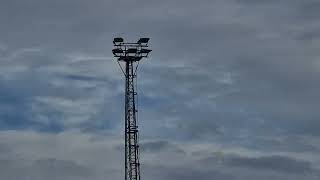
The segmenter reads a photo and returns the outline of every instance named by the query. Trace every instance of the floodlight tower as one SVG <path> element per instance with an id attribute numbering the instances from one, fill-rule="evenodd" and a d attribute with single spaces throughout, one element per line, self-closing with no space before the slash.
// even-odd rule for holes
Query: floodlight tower
<path id="1" fill-rule="evenodd" d="M 128 43 L 124 42 L 123 38 L 114 38 L 113 42 L 115 49 L 111 50 L 117 59 L 117 61 L 122 71 L 125 76 L 125 180 L 140 180 L 140 174 L 139 151 L 138 136 L 137 113 L 137 109 L 136 105 L 137 93 L 135 89 L 136 86 L 135 81 L 137 74 L 137 70 L 139 63 L 142 58 L 148 57 L 148 54 L 153 50 L 146 49 L 148 46 L 149 38 L 141 38 L 135 43 Z M 123 67 L 122 69 L 121 61 L 125 66 L 125 71 Z"/>

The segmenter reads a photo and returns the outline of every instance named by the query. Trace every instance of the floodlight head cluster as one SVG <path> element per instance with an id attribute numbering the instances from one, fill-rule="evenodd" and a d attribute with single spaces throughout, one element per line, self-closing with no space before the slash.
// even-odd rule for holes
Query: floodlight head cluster
<path id="1" fill-rule="evenodd" d="M 113 43 L 115 48 L 112 51 L 114 55 L 114 57 L 118 58 L 118 61 L 126 61 L 124 62 L 131 61 L 140 61 L 142 58 L 147 57 L 152 50 L 148 49 L 145 49 L 148 47 L 148 43 L 150 39 L 151 38 L 141 38 L 135 43 L 128 43 L 124 42 L 124 39 L 120 37 L 116 37 L 118 38 L 114 38 Z"/>

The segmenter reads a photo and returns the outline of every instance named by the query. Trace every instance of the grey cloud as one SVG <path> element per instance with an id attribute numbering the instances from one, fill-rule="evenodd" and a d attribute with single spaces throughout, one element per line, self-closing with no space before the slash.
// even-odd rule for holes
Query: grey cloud
<path id="1" fill-rule="evenodd" d="M 63 160 L 51 159 L 44 159 L 42 160 L 38 160 L 34 162 L 31 168 L 32 170 L 33 168 L 36 175 L 33 176 L 38 176 L 40 177 L 35 177 L 35 179 L 41 179 L 39 178 L 50 179 L 57 179 L 60 177 L 69 178 L 73 178 L 75 179 L 76 177 L 83 178 L 89 178 L 93 174 L 92 170 L 91 170 L 86 167 L 81 166 L 73 162 Z"/>
<path id="2" fill-rule="evenodd" d="M 46 179 L 50 180 L 59 179 L 62 177 L 65 179 L 86 179 L 92 174 L 92 170 L 82 166 L 78 165 L 74 162 L 61 160 L 51 159 L 46 159 L 42 160 L 38 160 L 32 163 L 32 165 L 23 164 L 18 161 L 12 160 L 0 160 L 0 170 L 2 173 L 1 177 L 5 179 L 10 179 L 15 180 L 28 178 L 26 179 Z"/>
<path id="3" fill-rule="evenodd" d="M 317 21 L 317 20 L 320 16 L 319 10 L 320 8 L 320 3 L 317 1 L 312 0 L 307 3 L 300 3 L 300 7 L 299 5 L 298 10 L 300 12 L 297 18 L 302 18 L 307 22 L 313 21 Z"/>
<path id="4" fill-rule="evenodd" d="M 309 162 L 301 161 L 286 157 L 278 156 L 272 156 L 268 157 L 251 158 L 237 157 L 233 157 L 229 159 L 225 159 L 225 163 L 231 166 L 244 167 L 260 169 L 272 170 L 277 171 L 281 171 L 289 173 L 308 173 L 312 172 L 312 168 L 310 163 Z"/>
<path id="5" fill-rule="evenodd" d="M 163 141 L 159 140 L 161 141 L 154 141 L 146 142 L 142 142 L 140 146 L 141 146 L 142 153 L 143 152 L 149 153 L 147 152 L 155 153 L 159 152 L 168 151 L 183 154 L 185 154 L 184 150 L 178 146 L 167 141 L 161 140 Z"/>
<path id="6" fill-rule="evenodd" d="M 103 86 L 108 86 L 112 89 L 112 94 L 116 95 L 120 91 L 116 89 L 120 84 L 115 82 L 116 77 L 105 79 L 98 70 L 101 64 L 107 63 L 97 59 L 102 57 L 96 57 L 77 55 L 53 54 L 55 53 L 39 48 L 26 48 L 13 51 L 6 50 L 6 52 L 1 58 L 1 67 L 2 71 L 1 76 L 1 98 L 3 103 L 1 114 L 2 119 L 1 123 L 3 128 L 26 128 L 33 127 L 37 129 L 49 130 L 50 129 L 54 131 L 63 129 L 64 124 L 68 118 L 74 119 L 72 116 L 81 113 L 83 118 L 92 108 L 90 107 L 105 103 L 102 101 L 112 98 L 114 95 L 106 95 L 101 91 Z M 99 110 L 95 110 L 91 113 L 95 116 L 95 122 L 107 121 L 99 116 Z M 96 102 L 95 97 L 99 94 L 106 99 L 100 98 L 102 102 Z M 78 103 L 82 103 L 86 113 L 82 113 Z M 103 68 L 105 74 L 112 74 L 112 70 L 108 72 L 107 68 Z M 79 109 L 72 113 L 70 108 L 74 108 Z M 80 67 L 86 66 L 86 70 L 82 71 Z M 12 113 L 12 111 L 19 111 L 20 113 Z M 47 54 L 52 54 L 52 57 L 48 57 Z M 62 101 L 69 102 L 63 105 Z M 80 120 L 77 124 L 81 126 Z M 92 117 L 87 117 L 88 121 Z M 113 112 L 112 108 L 109 112 Z M 109 82 L 106 85 L 105 81 Z"/>
<path id="7" fill-rule="evenodd" d="M 262 177 L 272 177 L 276 179 L 286 178 L 290 178 L 290 177 L 299 179 L 303 177 L 306 178 L 315 179 L 319 177 L 319 170 L 314 167 L 311 162 L 297 159 L 290 157 L 276 155 L 270 156 L 262 156 L 254 157 L 240 156 L 236 154 L 215 153 L 210 156 L 204 159 L 200 160 L 199 166 L 206 167 L 210 169 L 223 169 L 222 172 L 225 172 L 237 174 L 239 179 L 247 177 L 247 178 L 251 178 L 257 176 Z"/>
<path id="8" fill-rule="evenodd" d="M 154 50 L 151 61 L 144 63 L 140 81 L 149 81 L 148 85 L 141 83 L 141 98 L 152 100 L 157 111 L 147 110 L 158 118 L 145 117 L 160 123 L 159 119 L 175 119 L 168 122 L 172 127 L 170 135 L 180 134 L 173 128 L 178 128 L 184 136 L 201 138 L 234 132 L 232 136 L 240 132 L 274 134 L 276 129 L 286 132 L 317 135 L 317 118 L 319 114 L 314 107 L 317 107 L 317 92 L 318 86 L 314 83 L 318 74 L 313 59 L 318 56 L 311 46 L 293 40 L 307 32 L 313 32 L 317 24 L 305 26 L 306 22 L 295 20 L 297 14 L 300 7 L 310 6 L 312 2 L 268 2 L 258 3 L 226 1 L 200 2 L 195 6 L 189 0 L 180 7 L 180 3 L 168 1 L 161 3 L 153 1 L 146 4 L 143 9 L 123 0 L 115 3 L 100 1 L 93 3 L 71 1 L 62 5 L 60 1 L 38 3 L 36 7 L 30 5 L 36 1 L 20 3 L 13 1 L 9 5 L 18 11 L 8 13 L 16 24 L 10 24 L 17 30 L 21 29 L 18 20 L 26 23 L 33 18 L 41 25 L 33 24 L 24 27 L 41 31 L 43 35 L 26 30 L 22 31 L 20 36 L 33 38 L 37 42 L 26 45 L 38 45 L 53 51 L 31 59 L 39 59 L 27 67 L 36 67 L 48 63 L 52 69 L 52 61 L 56 65 L 68 61 L 55 54 L 64 52 L 105 53 L 112 48 L 111 40 L 114 35 L 124 35 L 130 40 L 135 40 L 137 34 L 151 35 Z M 46 68 L 36 71 L 39 78 L 33 79 L 34 75 L 27 79 L 23 78 L 15 83 L 26 82 L 43 85 L 37 91 L 30 88 L 28 96 L 35 92 L 65 92 L 57 96 L 68 96 L 76 99 L 89 92 L 78 87 L 79 80 L 71 77 L 90 77 L 95 71 L 96 66 L 90 66 L 90 62 L 72 63 L 72 68 L 64 70 L 54 77 L 67 82 L 62 83 L 61 88 L 46 88 L 43 78 L 52 79 L 50 75 L 44 76 Z M 106 77 L 106 83 L 121 88 L 119 78 L 116 82 L 109 79 L 116 76 L 117 72 L 103 74 L 101 69 L 97 74 L 97 78 Z M 219 82 L 223 73 L 231 73 L 232 83 L 227 84 Z M 118 10 L 127 10 L 132 9 L 132 16 L 114 16 Z M 39 22 L 50 22 L 59 29 L 45 30 L 50 27 Z M 126 26 L 130 26 L 131 33 L 125 33 L 121 29 Z M 92 89 L 101 89 L 105 86 L 95 85 L 90 81 Z M 8 42 L 9 49 L 20 43 L 13 41 Z M 55 58 L 43 60 L 46 54 Z M 92 118 L 104 119 L 96 113 Z M 108 63 L 99 66 L 111 66 L 112 60 Z M 104 123 L 100 120 L 93 128 Z M 69 85 L 75 85 L 71 93 Z M 28 40 L 18 37 L 19 42 Z M 191 104 L 196 104 L 196 107 L 187 107 Z M 141 101 L 142 108 L 148 109 Z M 85 75 L 80 74 L 90 68 Z M 154 13 L 146 15 L 151 9 Z M 120 102 L 119 98 L 110 100 Z M 251 7 L 252 3 L 260 7 Z M 256 122 L 256 118 L 264 120 Z M 109 113 L 99 113 L 107 116 Z M 38 10 L 32 12 L 33 7 Z M 167 12 L 163 10 L 171 7 Z M 301 120 L 306 119 L 308 124 Z M 305 91 L 309 94 L 303 96 Z M 302 57 L 308 60 L 302 61 Z M 20 58 L 29 57 L 24 55 Z M 3 13 L 9 11 L 4 9 Z M 38 15 L 47 12 L 42 16 Z M 153 97 L 148 96 L 149 92 Z"/>
<path id="9" fill-rule="evenodd" d="M 0 8 L 0 23 L 4 25 L 0 30 L 0 92 L 1 96 L 0 113 L 0 129 L 33 129 L 49 131 L 55 128 L 61 131 L 65 128 L 97 133 L 106 130 L 116 134 L 122 133 L 123 90 L 121 74 L 111 56 L 112 40 L 113 36 L 123 36 L 128 40 L 134 41 L 141 36 L 150 36 L 153 50 L 151 59 L 142 63 L 139 79 L 139 111 L 141 134 L 143 138 L 173 139 L 182 142 L 199 142 L 218 143 L 223 147 L 237 146 L 265 153 L 297 153 L 301 156 L 311 153 L 318 155 L 317 141 L 310 141 L 308 137 L 318 138 L 319 134 L 319 86 L 317 82 L 319 77 L 318 48 L 318 3 L 314 1 L 254 1 L 250 0 L 182 1 L 141 1 L 137 2 L 96 0 L 92 1 L 46 1 L 34 0 L 22 1 L 13 0 L 2 2 Z M 200 179 L 215 174 L 223 179 L 268 179 L 302 179 L 300 175 L 288 175 L 280 163 L 281 172 L 264 172 L 263 165 L 274 159 L 248 159 L 230 160 L 230 168 L 240 174 L 239 178 L 217 168 L 212 170 L 212 174 L 203 170 L 195 170 L 195 167 L 184 167 L 170 174 L 175 177 L 185 177 L 181 169 L 192 172 Z M 171 159 L 180 158 L 178 153 L 169 153 L 177 149 L 165 141 L 143 144 L 152 151 L 156 147 L 169 154 Z M 303 162 L 278 158 L 295 165 L 292 169 L 299 167 L 308 169 Z M 238 169 L 237 163 L 243 163 L 244 167 L 250 167 L 257 163 L 261 168 L 246 170 Z M 289 137 L 280 142 L 276 137 Z M 305 179 L 317 179 L 308 175 Z M 32 48 L 41 50 L 31 52 Z"/>
<path id="10" fill-rule="evenodd" d="M 48 179 L 86 179 L 101 180 L 107 177 L 114 179 L 120 179 L 122 172 L 122 167 L 123 152 L 116 148 L 121 145 L 122 138 L 108 134 L 84 133 L 80 132 L 68 131 L 56 134 L 52 134 L 27 131 L 1 131 L 0 138 L 9 151 L 5 150 L 0 157 L 0 167 L 3 177 L 10 179 L 20 179 L 24 177 L 29 177 L 35 180 Z M 254 158 L 246 156 L 244 152 L 236 148 L 232 149 L 224 148 L 223 149 L 230 152 L 231 149 L 235 154 L 230 154 L 222 152 L 216 152 L 216 148 L 211 149 L 211 142 L 203 142 L 200 144 L 184 144 L 168 141 L 155 141 L 149 138 L 142 146 L 162 147 L 162 151 L 146 151 L 142 152 L 141 165 L 144 177 L 150 179 L 179 179 L 183 178 L 187 179 L 191 178 L 204 179 L 211 177 L 219 178 L 225 180 L 229 179 L 240 180 L 248 178 L 252 179 L 269 177 L 276 180 L 291 179 L 295 180 L 303 177 L 308 180 L 316 180 L 319 174 L 313 165 L 308 161 L 295 159 L 290 157 L 280 156 L 258 156 Z M 176 147 L 183 149 L 186 153 L 178 152 Z M 196 151 L 199 152 L 197 154 L 191 153 Z M 200 147 L 203 151 L 197 151 Z M 205 153 L 213 151 L 217 153 Z"/>
<path id="11" fill-rule="evenodd" d="M 247 144 L 246 139 L 239 139 L 239 143 L 242 141 L 243 144 L 246 144 L 247 147 L 261 151 L 266 152 L 289 152 L 304 153 L 308 153 L 312 152 L 316 153 L 319 152 L 319 147 L 314 143 L 312 143 L 313 139 L 312 136 L 283 136 L 279 135 L 277 136 L 260 137 L 258 136 L 250 140 L 254 143 L 248 143 Z"/>
<path id="12" fill-rule="evenodd" d="M 122 166 L 117 162 L 121 158 L 120 153 L 112 150 L 112 147 L 118 144 L 118 143 L 115 137 L 106 141 L 107 137 L 101 138 L 101 135 L 92 135 L 73 132 L 66 132 L 58 134 L 39 133 L 28 131 L 1 131 L 0 136 L 1 141 L 6 144 L 7 150 L 3 151 L 0 157 L 0 169 L 2 178 L 15 180 L 28 178 L 36 180 L 49 179 L 66 179 L 70 180 L 79 179 L 91 179 L 100 180 L 104 179 L 106 175 L 114 179 L 118 179 L 119 173 L 119 168 Z"/>
<path id="13" fill-rule="evenodd" d="M 184 179 L 188 180 L 195 179 L 203 180 L 208 178 L 209 177 L 213 179 L 234 180 L 236 179 L 235 175 L 231 175 L 226 173 L 223 173 L 217 170 L 212 170 L 208 171 L 204 170 L 197 170 L 199 169 L 194 170 L 193 168 L 187 166 L 179 167 L 181 168 L 173 167 L 169 167 L 171 168 L 160 166 L 151 166 L 147 167 L 146 168 L 146 176 L 149 177 L 154 177 L 153 179 L 159 180 L 163 178 L 171 180 L 180 179 Z M 164 172 L 166 173 L 161 173 Z"/>

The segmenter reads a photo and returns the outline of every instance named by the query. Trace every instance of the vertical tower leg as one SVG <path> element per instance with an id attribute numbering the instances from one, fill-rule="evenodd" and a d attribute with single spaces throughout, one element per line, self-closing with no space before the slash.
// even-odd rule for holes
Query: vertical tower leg
<path id="1" fill-rule="evenodd" d="M 125 180 L 140 180 L 140 169 L 139 156 L 138 133 L 138 128 L 136 118 L 136 114 L 137 110 L 136 109 L 135 101 L 137 93 L 135 91 L 135 86 L 134 81 L 136 77 L 134 70 L 134 61 L 126 61 L 126 68 L 125 73 L 126 77 L 125 104 L 125 176 L 126 174 Z"/>

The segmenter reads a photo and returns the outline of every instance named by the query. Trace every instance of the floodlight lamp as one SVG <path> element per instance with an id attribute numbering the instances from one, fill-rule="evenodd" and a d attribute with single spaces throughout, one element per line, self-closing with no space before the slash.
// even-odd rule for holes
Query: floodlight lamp
<path id="1" fill-rule="evenodd" d="M 120 43 L 124 42 L 124 39 L 120 37 L 117 37 L 116 39 L 115 37 L 113 43 L 116 44 L 116 43 Z"/>
<path id="2" fill-rule="evenodd" d="M 113 49 L 112 51 L 114 55 L 120 54 L 123 53 L 123 50 L 119 48 L 115 48 L 117 49 Z"/>
<path id="3" fill-rule="evenodd" d="M 140 38 L 138 41 L 139 44 L 147 44 L 149 42 L 150 38 Z"/>
<path id="4" fill-rule="evenodd" d="M 147 54 L 151 52 L 153 50 L 147 49 L 142 49 L 138 52 L 141 54 Z"/>
<path id="5" fill-rule="evenodd" d="M 137 49 L 135 48 L 129 48 L 127 51 L 127 53 L 137 53 Z"/>

